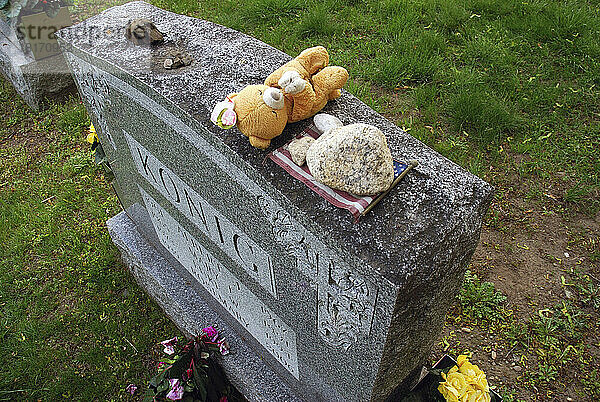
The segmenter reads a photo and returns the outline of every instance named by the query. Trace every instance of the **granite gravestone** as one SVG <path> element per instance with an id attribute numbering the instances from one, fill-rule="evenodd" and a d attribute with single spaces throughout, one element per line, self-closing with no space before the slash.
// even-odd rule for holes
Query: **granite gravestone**
<path id="1" fill-rule="evenodd" d="M 29 106 L 37 110 L 49 105 L 48 100 L 60 100 L 76 93 L 75 85 L 58 45 L 53 35 L 56 31 L 71 24 L 68 8 L 63 6 L 56 17 L 51 18 L 43 14 L 27 15 L 27 10 L 23 8 L 20 14 L 8 19 L 0 17 L 0 71 L 12 84 L 16 90 Z"/>
<path id="2" fill-rule="evenodd" d="M 108 221 L 109 231 L 134 275 L 184 331 L 197 334 L 203 325 L 215 323 L 228 334 L 233 353 L 221 361 L 234 384 L 251 400 L 382 400 L 399 396 L 425 360 L 442 327 L 444 315 L 459 288 L 465 270 L 478 241 L 481 221 L 491 199 L 491 187 L 411 137 L 348 93 L 327 105 L 325 112 L 338 116 L 344 123 L 367 122 L 386 132 L 393 157 L 402 160 L 416 158 L 421 163 L 379 206 L 355 225 L 347 211 L 334 208 L 269 160 L 265 161 L 266 153 L 253 148 L 237 130 L 222 131 L 209 121 L 213 104 L 248 84 L 258 83 L 291 57 L 255 39 L 213 23 L 165 12 L 143 2 L 134 2 L 107 10 L 79 25 L 59 31 L 59 39 L 115 175 L 115 188 L 126 212 Z M 161 46 L 137 46 L 126 40 L 123 29 L 134 18 L 149 18 L 166 37 Z M 175 50 L 192 57 L 192 64 L 177 70 L 164 70 L 164 59 Z M 278 147 L 305 128 L 307 121 L 290 125 L 271 145 Z M 86 34 L 91 28 L 100 35 Z"/>

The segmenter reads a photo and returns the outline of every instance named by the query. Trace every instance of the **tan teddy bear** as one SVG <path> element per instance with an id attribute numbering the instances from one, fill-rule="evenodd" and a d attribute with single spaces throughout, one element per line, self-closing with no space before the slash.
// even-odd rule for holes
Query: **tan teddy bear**
<path id="1" fill-rule="evenodd" d="M 348 80 L 348 72 L 343 67 L 329 66 L 329 55 L 322 45 L 305 50 L 297 57 L 275 71 L 265 80 L 264 85 L 249 85 L 238 93 L 229 95 L 226 101 L 218 103 L 211 116 L 213 122 L 223 128 L 231 128 L 237 123 L 238 129 L 249 138 L 251 145 L 265 150 L 270 144 L 271 140 L 282 133 L 287 123 L 296 122 L 311 117 L 322 109 L 328 101 L 341 96 L 340 90 Z"/>

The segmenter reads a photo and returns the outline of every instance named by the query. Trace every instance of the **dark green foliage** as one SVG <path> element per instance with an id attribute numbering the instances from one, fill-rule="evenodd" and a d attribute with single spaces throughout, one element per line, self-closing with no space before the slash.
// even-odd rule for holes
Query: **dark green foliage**
<path id="1" fill-rule="evenodd" d="M 507 298 L 496 290 L 494 284 L 490 282 L 481 282 L 477 275 L 473 274 L 468 270 L 465 275 L 463 286 L 458 296 L 463 314 L 472 319 L 480 320 L 490 322 L 498 319 L 502 317 L 503 305 Z"/>

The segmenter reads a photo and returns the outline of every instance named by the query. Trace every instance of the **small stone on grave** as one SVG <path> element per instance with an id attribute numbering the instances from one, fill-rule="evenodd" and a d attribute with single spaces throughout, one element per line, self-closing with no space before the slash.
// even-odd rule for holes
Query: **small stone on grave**
<path id="1" fill-rule="evenodd" d="M 299 166 L 303 166 L 306 161 L 306 154 L 311 145 L 316 141 L 313 137 L 306 136 L 301 138 L 293 140 L 288 146 L 288 151 L 290 152 L 293 162 Z"/>
<path id="2" fill-rule="evenodd" d="M 166 58 L 163 65 L 165 69 L 177 69 L 186 66 L 190 65 L 192 62 L 192 57 L 184 52 L 177 50 L 172 50 L 167 53 Z"/>
<path id="3" fill-rule="evenodd" d="M 142 18 L 131 20 L 131 22 L 126 26 L 126 38 L 137 45 L 156 45 L 162 43 L 164 40 L 164 36 L 158 29 L 154 23 L 148 19 Z"/>

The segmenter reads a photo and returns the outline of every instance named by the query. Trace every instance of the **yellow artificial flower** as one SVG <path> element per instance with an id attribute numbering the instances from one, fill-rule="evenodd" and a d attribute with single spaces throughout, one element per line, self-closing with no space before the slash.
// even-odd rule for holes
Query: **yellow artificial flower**
<path id="1" fill-rule="evenodd" d="M 446 401 L 455 402 L 490 402 L 491 398 L 489 388 L 485 374 L 478 366 L 469 362 L 467 356 L 462 355 L 457 358 L 458 364 L 450 369 L 447 374 L 442 373 L 442 376 L 445 381 L 440 383 L 438 390 L 444 397 Z"/>
<path id="2" fill-rule="evenodd" d="M 459 371 L 466 376 L 471 377 L 475 377 L 479 371 L 478 367 L 474 365 L 467 361 L 464 361 L 462 365 L 460 365 Z"/>
<path id="3" fill-rule="evenodd" d="M 94 125 L 92 124 L 94 123 L 90 124 L 89 132 L 86 139 L 90 144 L 94 144 L 94 142 L 98 141 L 98 139 L 96 131 Z"/>
<path id="4" fill-rule="evenodd" d="M 440 383 L 438 389 L 446 399 L 448 401 L 455 402 L 459 402 L 461 396 L 465 391 L 468 386 L 463 376 L 456 372 L 450 372 L 446 375 L 442 373 L 442 375 L 446 382 Z"/>
<path id="5" fill-rule="evenodd" d="M 458 398 L 458 391 L 457 391 L 449 385 L 444 383 L 443 383 L 438 387 L 438 391 L 442 394 L 446 401 L 451 402 L 460 402 Z"/>
<path id="6" fill-rule="evenodd" d="M 471 402 L 489 402 L 491 398 L 489 392 L 484 392 L 480 390 L 475 390 L 477 391 L 468 391 L 463 398 L 462 401 Z"/>
<path id="7" fill-rule="evenodd" d="M 466 355 L 459 355 L 457 359 L 457 363 L 459 367 L 466 361 L 468 361 L 468 356 Z"/>

